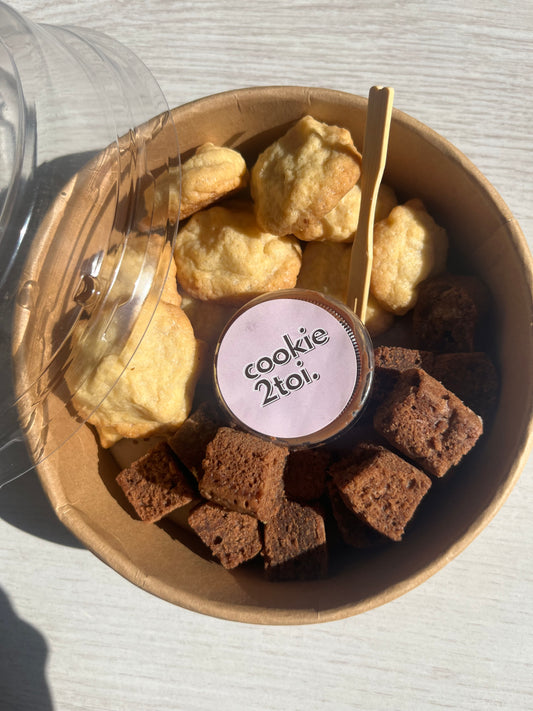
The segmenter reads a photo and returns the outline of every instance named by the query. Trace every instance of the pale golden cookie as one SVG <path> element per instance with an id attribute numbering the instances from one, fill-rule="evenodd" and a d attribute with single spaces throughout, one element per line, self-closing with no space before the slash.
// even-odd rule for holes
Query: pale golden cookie
<path id="1" fill-rule="evenodd" d="M 345 129 L 319 122 L 310 116 L 305 116 L 282 137 L 271 145 L 258 157 L 251 174 L 251 190 L 258 222 L 265 231 L 280 235 L 293 234 L 304 240 L 311 239 L 316 223 L 333 208 L 339 201 L 356 183 L 360 174 L 360 155 L 354 145 L 349 132 Z"/>
<path id="2" fill-rule="evenodd" d="M 319 291 L 325 295 L 346 303 L 351 252 L 351 244 L 328 242 L 313 242 L 306 245 L 303 254 L 301 270 L 297 282 L 298 287 Z M 394 322 L 394 315 L 382 309 L 370 294 L 366 313 L 365 324 L 370 334 L 374 337 L 388 330 Z"/>
<path id="3" fill-rule="evenodd" d="M 184 219 L 229 194 L 246 186 L 248 182 L 248 172 L 244 159 L 240 153 L 230 148 L 216 146 L 211 143 L 205 143 L 199 147 L 194 155 L 181 165 L 181 204 L 180 206 L 179 169 L 173 167 L 144 192 L 146 215 L 142 223 L 143 228 L 149 227 L 150 217 L 152 226 L 160 226 L 166 224 L 167 218 L 174 223 L 179 219 Z"/>
<path id="4" fill-rule="evenodd" d="M 102 331 L 111 315 L 104 307 L 94 330 L 87 335 L 87 321 L 81 321 L 73 333 L 73 362 L 66 375 L 67 382 L 73 395 L 73 404 L 79 414 L 96 427 L 102 446 L 110 447 L 122 437 L 137 438 L 172 432 L 182 424 L 190 412 L 196 382 L 199 375 L 204 347 L 195 337 L 190 321 L 179 305 L 174 265 L 171 259 L 171 268 L 160 300 L 151 319 L 156 297 L 150 296 L 141 310 L 126 344 L 110 353 L 102 350 L 104 342 Z M 130 250 L 124 260 L 131 258 L 131 267 L 124 270 L 123 275 L 136 272 L 134 264 L 139 255 Z M 106 397 L 109 387 L 116 384 Z M 130 287 L 126 284 L 118 289 Z"/>
<path id="5" fill-rule="evenodd" d="M 162 299 L 179 306 L 181 302 L 181 297 L 177 290 L 175 269 L 172 263 L 171 254 L 171 244 L 165 238 L 158 234 L 130 233 L 126 241 L 119 247 L 110 251 L 101 261 L 97 277 L 101 290 L 107 290 L 107 285 L 112 285 L 108 300 L 114 299 L 118 302 L 128 301 L 133 297 L 136 302 L 150 293 L 151 299 L 151 287 L 163 283 L 162 292 Z M 155 299 L 159 296 L 154 294 Z"/>
<path id="6" fill-rule="evenodd" d="M 301 248 L 297 239 L 291 236 L 281 237 L 262 231 L 257 224 L 252 209 L 231 210 L 221 206 L 215 206 L 193 215 L 185 226 L 178 233 L 174 252 L 178 280 L 182 288 L 195 298 L 233 305 L 238 305 L 256 295 L 281 289 L 294 287 L 301 263 Z"/>
<path id="7" fill-rule="evenodd" d="M 383 308 L 401 316 L 414 307 L 417 299 L 419 285 L 423 280 L 444 270 L 446 263 L 448 244 L 447 232 L 436 224 L 425 208 L 421 200 L 415 199 L 393 209 L 387 218 L 376 224 L 374 234 L 373 264 L 371 282 L 371 292 Z"/>
<path id="8" fill-rule="evenodd" d="M 308 239 L 341 242 L 353 242 L 358 225 L 361 196 L 360 184 L 358 182 L 337 204 L 333 209 L 314 225 L 308 232 Z M 394 190 L 387 185 L 382 183 L 379 189 L 377 200 L 374 220 L 377 222 L 387 217 L 391 210 L 398 204 Z"/>

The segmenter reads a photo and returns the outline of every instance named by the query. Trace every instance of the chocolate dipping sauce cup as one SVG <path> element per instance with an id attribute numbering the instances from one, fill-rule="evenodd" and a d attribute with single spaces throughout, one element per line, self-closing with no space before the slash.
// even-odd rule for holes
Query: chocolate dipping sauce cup
<path id="1" fill-rule="evenodd" d="M 302 289 L 288 289 L 257 297 L 240 309 L 228 323 L 221 335 L 215 352 L 214 365 L 215 388 L 221 404 L 236 425 L 254 434 L 295 449 L 318 446 L 336 438 L 357 420 L 363 409 L 370 391 L 373 375 L 373 348 L 369 334 L 360 319 L 341 302 L 314 291 Z"/>

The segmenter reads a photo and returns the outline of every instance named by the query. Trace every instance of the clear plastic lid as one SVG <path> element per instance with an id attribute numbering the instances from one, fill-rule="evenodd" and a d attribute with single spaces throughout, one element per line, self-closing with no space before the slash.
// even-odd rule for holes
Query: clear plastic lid
<path id="1" fill-rule="evenodd" d="M 159 299 L 172 256 L 171 248 L 177 229 L 177 219 L 168 219 L 170 201 L 179 200 L 179 148 L 171 113 L 156 80 L 138 58 L 120 44 L 93 31 L 33 24 L 4 4 L 0 7 L 0 486 L 33 467 L 63 444 L 85 420 L 72 412 L 72 399 L 99 359 L 126 349 L 130 358 L 141 339 Z M 72 342 L 88 344 L 91 358 L 78 363 Z M 155 200 L 145 201 L 145 195 L 154 194 L 156 180 L 164 187 L 157 190 L 157 221 L 154 208 Z M 157 178 L 170 170 L 176 177 L 174 186 Z M 102 397 L 112 388 L 118 377 L 106 384 Z"/>

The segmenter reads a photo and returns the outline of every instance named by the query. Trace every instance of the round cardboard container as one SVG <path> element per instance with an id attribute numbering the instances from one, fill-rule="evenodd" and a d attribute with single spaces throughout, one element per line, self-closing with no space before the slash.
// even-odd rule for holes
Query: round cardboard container
<path id="1" fill-rule="evenodd" d="M 253 565 L 230 573 L 206 557 L 186 531 L 173 521 L 147 525 L 130 516 L 114 478 L 120 469 L 110 453 L 99 448 L 93 430 L 85 425 L 37 468 L 40 479 L 59 518 L 97 556 L 136 585 L 176 605 L 216 617 L 259 624 L 300 624 L 334 620 L 361 613 L 398 597 L 424 581 L 459 554 L 489 522 L 505 500 L 519 476 L 532 446 L 533 382 L 533 261 L 518 224 L 496 191 L 464 155 L 428 127 L 394 109 L 384 181 L 395 188 L 400 199 L 420 197 L 436 220 L 447 228 L 454 255 L 487 283 L 495 300 L 491 314 L 492 353 L 501 374 L 501 391 L 495 416 L 483 438 L 458 467 L 433 485 L 403 542 L 370 552 L 353 552 L 333 560 L 330 578 L 311 582 L 268 583 Z M 305 114 L 350 129 L 357 147 L 362 147 L 367 99 L 336 91 L 295 87 L 260 87 L 214 95 L 172 110 L 183 159 L 206 141 L 239 149 L 251 165 L 259 151 Z M 82 192 L 71 194 L 69 209 L 90 211 Z M 73 416 L 65 407 L 62 417 L 67 421 Z"/>

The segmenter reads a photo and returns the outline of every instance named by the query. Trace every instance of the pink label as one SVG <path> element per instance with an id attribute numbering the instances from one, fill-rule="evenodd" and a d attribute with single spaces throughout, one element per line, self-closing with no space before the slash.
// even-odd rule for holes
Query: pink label
<path id="1" fill-rule="evenodd" d="M 326 309 L 304 300 L 282 298 L 259 303 L 247 310 L 230 325 L 219 346 L 217 361 L 217 380 L 220 393 L 227 406 L 240 421 L 257 432 L 278 438 L 287 439 L 309 436 L 327 426 L 339 416 L 351 399 L 358 376 L 357 349 L 353 332 Z"/>

